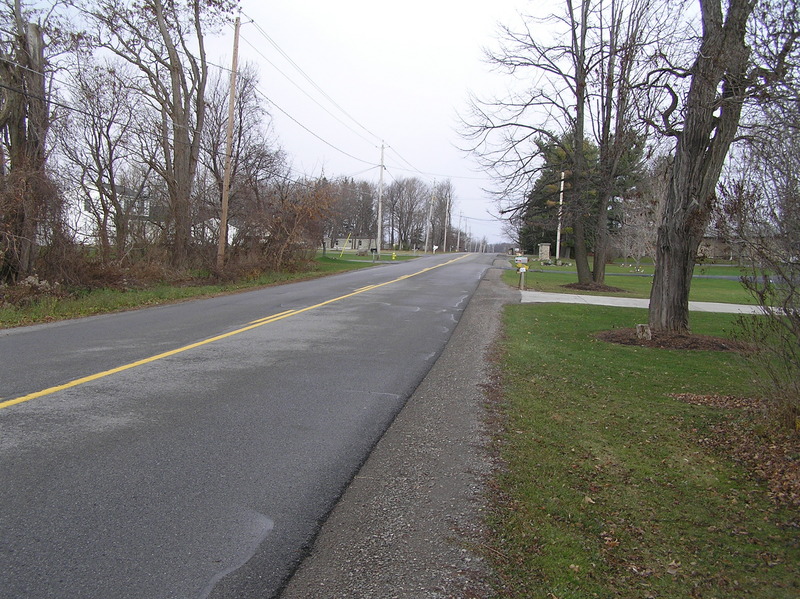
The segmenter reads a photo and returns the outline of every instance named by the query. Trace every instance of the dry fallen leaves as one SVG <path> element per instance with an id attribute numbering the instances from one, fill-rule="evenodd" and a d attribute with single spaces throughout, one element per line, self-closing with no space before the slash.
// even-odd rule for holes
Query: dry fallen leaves
<path id="1" fill-rule="evenodd" d="M 712 434 L 697 440 L 701 445 L 725 452 L 734 459 L 746 465 L 753 474 L 767 483 L 769 498 L 776 504 L 800 507 L 800 435 L 789 432 L 771 431 L 769 441 L 763 435 L 753 433 L 753 425 L 759 422 L 759 414 L 762 406 L 757 400 L 732 396 L 706 395 L 684 393 L 671 395 L 674 399 L 698 405 L 706 405 L 726 409 L 745 409 L 749 417 L 740 419 L 732 418 L 723 423 L 711 427 Z"/>
<path id="2" fill-rule="evenodd" d="M 667 565 L 667 573 L 674 576 L 678 574 L 680 570 L 681 565 L 679 561 L 673 560 Z"/>

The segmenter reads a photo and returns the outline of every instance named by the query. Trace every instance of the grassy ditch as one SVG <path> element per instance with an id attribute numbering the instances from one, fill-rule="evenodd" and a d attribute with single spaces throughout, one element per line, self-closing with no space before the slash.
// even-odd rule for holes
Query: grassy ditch
<path id="1" fill-rule="evenodd" d="M 129 289 L 102 288 L 87 290 L 70 290 L 57 294 L 46 293 L 35 296 L 19 305 L 3 305 L 0 309 L 0 328 L 6 328 L 107 313 L 224 294 L 250 290 L 267 286 L 310 279 L 349 270 L 370 267 L 372 263 L 344 261 L 321 257 L 316 259 L 309 270 L 292 273 L 267 273 L 256 277 L 220 284 L 204 284 L 201 280 L 188 284 L 176 285 L 163 283 Z"/>
<path id="2" fill-rule="evenodd" d="M 646 322 L 646 310 L 591 306 L 526 304 L 507 307 L 496 407 L 496 450 L 501 466 L 494 482 L 489 554 L 498 575 L 498 596 L 517 598 L 686 598 L 795 597 L 800 596 L 800 538 L 797 509 L 777 506 L 768 499 L 766 487 L 741 466 L 701 441 L 731 419 L 739 417 L 731 410 L 683 403 L 669 395 L 687 393 L 745 396 L 752 392 L 753 374 L 734 353 L 663 350 L 609 344 L 595 339 L 596 332 Z M 724 337 L 733 326 L 730 315 L 693 314 L 693 332 Z"/>
<path id="3" fill-rule="evenodd" d="M 363 252 L 360 254 L 356 251 L 351 250 L 331 249 L 326 250 L 326 257 L 341 260 L 374 261 L 374 258 L 371 252 Z M 381 250 L 380 262 L 402 261 L 414 259 L 427 254 L 418 251 L 416 252 L 401 250 L 392 252 L 391 250 Z"/>

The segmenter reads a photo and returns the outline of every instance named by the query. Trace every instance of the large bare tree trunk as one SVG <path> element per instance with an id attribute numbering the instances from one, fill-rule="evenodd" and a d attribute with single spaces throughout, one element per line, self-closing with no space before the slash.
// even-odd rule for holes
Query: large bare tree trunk
<path id="1" fill-rule="evenodd" d="M 172 179 L 167 181 L 170 190 L 171 204 L 171 213 L 174 229 L 172 252 L 172 264 L 177 267 L 185 267 L 188 260 L 191 232 L 191 196 L 197 165 L 201 135 L 205 116 L 205 100 L 204 96 L 207 78 L 207 69 L 200 14 L 200 4 L 197 0 L 191 3 L 192 19 L 199 49 L 198 56 L 189 60 L 193 73 L 192 82 L 193 92 L 187 84 L 185 67 L 163 13 L 164 8 L 160 0 L 156 0 L 154 4 L 159 32 L 168 56 L 171 102 L 173 168 Z M 191 117 L 193 101 L 195 110 L 195 123 Z"/>
<path id="2" fill-rule="evenodd" d="M 684 109 L 685 117 L 682 129 L 676 133 L 677 143 L 674 162 L 662 221 L 658 233 L 655 274 L 650 300 L 649 322 L 652 329 L 686 333 L 689 329 L 688 300 L 697 249 L 707 226 L 715 199 L 715 190 L 725 158 L 737 132 L 745 94 L 747 66 L 750 52 L 745 42 L 746 25 L 754 5 L 750 0 L 729 0 L 727 15 L 723 16 L 721 0 L 701 0 L 703 40 L 691 73 L 691 82 Z"/>
<path id="3" fill-rule="evenodd" d="M 44 40 L 41 28 L 35 24 L 26 22 L 22 13 L 21 2 L 17 0 L 13 6 L 16 29 L 16 47 L 10 56 L 0 56 L 0 81 L 5 84 L 0 120 L 0 128 L 8 131 L 10 170 L 3 192 L 2 228 L 0 250 L 0 278 L 12 282 L 31 273 L 36 255 L 36 235 L 39 218 L 45 211 L 43 204 L 49 199 L 37 191 L 45 186 L 37 184 L 44 180 L 45 140 L 50 123 L 45 88 Z"/>
<path id="4" fill-rule="evenodd" d="M 203 29 L 205 25 L 230 16 L 231 4 L 222 0 L 149 0 L 146 4 L 150 12 L 143 13 L 135 4 L 117 2 L 113 0 L 84 0 L 80 3 L 85 13 L 96 19 L 99 44 L 134 66 L 142 76 L 141 90 L 161 114 L 159 141 L 163 155 L 160 160 L 153 160 L 149 165 L 164 181 L 168 190 L 171 240 L 171 263 L 180 268 L 187 266 L 191 245 L 193 188 L 198 162 L 206 109 L 205 96 L 208 73 Z"/>
<path id="5" fill-rule="evenodd" d="M 652 7 L 649 1 L 623 1 L 611 0 L 608 27 L 608 40 L 601 43 L 600 70 L 603 84 L 600 93 L 600 102 L 598 118 L 599 140 L 599 166 L 597 219 L 595 228 L 593 278 L 596 284 L 605 284 L 606 266 L 610 255 L 612 241 L 609 229 L 609 209 L 615 196 L 619 194 L 625 196 L 629 189 L 619 189 L 619 176 L 630 176 L 635 167 L 631 160 L 637 152 L 637 138 L 643 136 L 641 127 L 638 133 L 635 129 L 632 105 L 636 104 L 635 96 L 637 86 L 633 81 L 635 68 L 643 53 L 642 39 L 647 36 L 647 23 Z M 623 164 L 623 157 L 628 154 L 627 164 Z"/>
<path id="6" fill-rule="evenodd" d="M 575 258 L 579 285 L 592 283 L 592 277 L 588 262 L 588 250 L 586 242 L 586 226 L 584 220 L 588 200 L 586 192 L 586 184 L 588 180 L 587 163 L 584 151 L 585 119 L 587 97 L 587 68 L 586 63 L 587 41 L 590 0 L 581 0 L 579 18 L 575 21 L 575 9 L 572 0 L 566 0 L 573 25 L 572 42 L 572 60 L 574 61 L 575 75 L 574 83 L 575 87 L 576 114 L 573 132 L 574 169 L 573 186 L 575 249 Z"/>

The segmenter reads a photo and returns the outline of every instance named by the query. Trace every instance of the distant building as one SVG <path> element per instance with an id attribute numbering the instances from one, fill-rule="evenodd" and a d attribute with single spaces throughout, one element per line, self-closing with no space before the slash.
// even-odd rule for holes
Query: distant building
<path id="1" fill-rule="evenodd" d="M 362 250 L 369 251 L 372 247 L 377 247 L 375 238 L 359 238 L 355 237 L 345 238 L 327 238 L 323 240 L 326 247 L 333 250 L 341 250 L 345 249 L 350 250 Z"/>

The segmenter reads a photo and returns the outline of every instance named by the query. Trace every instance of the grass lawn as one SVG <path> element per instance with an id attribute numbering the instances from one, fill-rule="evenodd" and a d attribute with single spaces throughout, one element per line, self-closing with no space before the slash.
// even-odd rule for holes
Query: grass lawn
<path id="1" fill-rule="evenodd" d="M 595 340 L 595 332 L 646 322 L 646 310 L 579 305 L 523 304 L 506 307 L 495 410 L 497 418 L 495 447 L 502 466 L 493 483 L 493 508 L 489 517 L 492 534 L 488 554 L 499 577 L 498 596 L 518 598 L 779 598 L 800 597 L 800 540 L 797 511 L 770 503 L 764 483 L 754 480 L 744 468 L 700 442 L 715 425 L 740 416 L 733 411 L 688 404 L 672 398 L 669 394 L 686 393 L 748 396 L 754 375 L 734 353 L 662 350 L 614 345 Z M 694 333 L 724 336 L 734 327 L 731 315 L 696 313 L 691 317 Z"/>
<path id="2" fill-rule="evenodd" d="M 737 280 L 695 278 L 692 282 L 690 301 L 704 301 L 745 304 L 756 304 L 755 300 Z M 573 272 L 562 272 L 566 269 L 559 267 L 541 267 L 534 261 L 529 266 L 532 270 L 525 274 L 526 289 L 535 291 L 565 293 L 577 293 L 595 295 L 611 295 L 606 292 L 590 292 L 564 288 L 564 285 L 577 282 L 577 274 Z M 652 276 L 633 276 L 619 272 L 619 268 L 608 269 L 605 280 L 606 285 L 624 289 L 626 292 L 613 294 L 620 297 L 649 298 L 652 283 Z M 504 282 L 517 288 L 519 284 L 519 274 L 514 270 L 504 272 Z M 738 269 L 731 267 L 713 267 L 723 269 L 723 273 L 732 276 L 740 276 Z M 695 270 L 695 274 L 700 274 L 702 269 L 699 265 Z"/>
<path id="3" fill-rule="evenodd" d="M 120 290 L 116 289 L 98 289 L 73 293 L 66 297 L 45 296 L 29 305 L 22 307 L 7 306 L 0 308 L 0 328 L 5 328 L 79 317 L 212 296 L 249 290 L 272 285 L 309 279 L 345 271 L 372 266 L 371 262 L 357 262 L 320 257 L 315 260 L 311 270 L 297 273 L 268 273 L 257 278 L 231 283 L 208 285 L 171 285 L 163 284 L 141 289 Z"/>
<path id="4" fill-rule="evenodd" d="M 373 258 L 371 252 L 367 252 L 363 255 L 358 255 L 357 251 L 349 250 L 336 250 L 328 249 L 325 256 L 330 259 L 366 261 L 372 262 Z M 401 251 L 396 251 L 393 258 L 393 252 L 389 250 L 381 250 L 381 262 L 385 262 L 409 260 L 425 255 L 423 252 Z"/>

